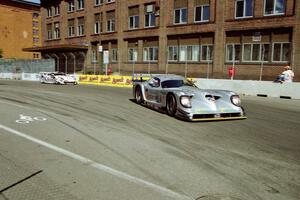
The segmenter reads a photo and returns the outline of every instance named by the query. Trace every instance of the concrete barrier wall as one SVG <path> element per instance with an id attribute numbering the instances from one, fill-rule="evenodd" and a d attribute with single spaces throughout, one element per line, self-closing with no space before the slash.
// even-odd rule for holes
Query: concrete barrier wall
<path id="1" fill-rule="evenodd" d="M 40 74 L 38 73 L 22 73 L 21 80 L 32 81 L 40 81 Z"/>
<path id="2" fill-rule="evenodd" d="M 230 90 L 242 95 L 262 96 L 273 97 L 289 98 L 296 99 L 300 99 L 300 83 L 276 83 L 268 81 L 262 81 L 240 80 L 231 80 L 209 79 L 192 79 L 196 81 L 196 85 L 200 88 L 207 89 L 217 89 Z"/>
<path id="3" fill-rule="evenodd" d="M 288 98 L 295 99 L 300 99 L 300 83 L 276 83 L 268 81 L 235 80 L 211 79 L 200 79 L 194 78 L 191 80 L 194 80 L 196 85 L 200 88 L 207 89 L 215 89 L 230 90 L 242 95 L 260 96 L 273 97 Z M 106 86 L 121 87 L 132 87 L 131 76 L 108 76 L 86 75 L 78 75 L 77 79 L 80 84 L 90 84 Z M 20 74 L 6 73 L 0 73 L 0 79 L 13 79 L 18 80 L 39 81 L 39 74 L 33 73 L 24 73 Z"/>

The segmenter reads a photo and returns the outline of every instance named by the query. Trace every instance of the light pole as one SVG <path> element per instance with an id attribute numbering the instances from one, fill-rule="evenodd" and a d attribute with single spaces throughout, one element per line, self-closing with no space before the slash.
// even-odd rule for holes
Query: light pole
<path id="1" fill-rule="evenodd" d="M 233 80 L 233 77 L 235 73 L 235 45 L 233 45 L 233 65 L 232 69 L 231 80 Z"/>
<path id="2" fill-rule="evenodd" d="M 262 43 L 262 51 L 261 64 L 260 72 L 260 76 L 259 80 L 262 81 L 263 66 L 263 65 L 265 50 L 264 46 Z"/>

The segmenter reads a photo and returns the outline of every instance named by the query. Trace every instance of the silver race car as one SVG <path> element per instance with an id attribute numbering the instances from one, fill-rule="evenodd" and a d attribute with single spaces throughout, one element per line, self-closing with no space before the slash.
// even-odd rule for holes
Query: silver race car
<path id="1" fill-rule="evenodd" d="M 165 75 L 161 74 L 148 76 L 148 80 L 146 80 L 148 75 L 143 75 L 133 74 L 133 95 L 137 104 L 145 104 L 154 108 L 161 108 L 165 109 L 168 115 L 173 116 L 190 121 L 205 121 L 216 120 L 239 119 L 244 119 L 246 118 L 244 110 L 241 105 L 240 97 L 235 93 L 231 91 L 219 90 L 210 90 L 197 88 L 194 83 L 181 76 L 175 75 Z"/>
<path id="2" fill-rule="evenodd" d="M 75 75 L 69 75 L 62 72 L 41 72 L 40 75 L 40 82 L 43 83 L 61 84 L 74 84 L 74 85 L 78 84 L 78 82 Z"/>

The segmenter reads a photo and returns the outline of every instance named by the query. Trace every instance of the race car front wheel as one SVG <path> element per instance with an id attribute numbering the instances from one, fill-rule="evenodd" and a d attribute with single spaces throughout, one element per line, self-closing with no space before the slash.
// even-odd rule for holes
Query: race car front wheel
<path id="1" fill-rule="evenodd" d="M 175 114 L 177 110 L 177 103 L 174 95 L 170 94 L 172 95 L 168 95 L 167 97 L 167 101 L 166 106 L 167 114 L 170 116 L 175 116 Z"/>
<path id="2" fill-rule="evenodd" d="M 135 90 L 135 99 L 138 104 L 139 104 L 143 103 L 143 99 L 142 92 L 140 87 L 137 87 Z"/>

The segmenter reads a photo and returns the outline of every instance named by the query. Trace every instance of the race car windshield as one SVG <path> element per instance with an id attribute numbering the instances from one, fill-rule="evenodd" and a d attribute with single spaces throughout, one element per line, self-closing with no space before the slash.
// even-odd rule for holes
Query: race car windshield
<path id="1" fill-rule="evenodd" d="M 186 80 L 166 80 L 168 81 L 163 81 L 161 84 L 162 88 L 176 88 L 184 86 L 193 86 L 195 85 L 191 82 Z"/>

